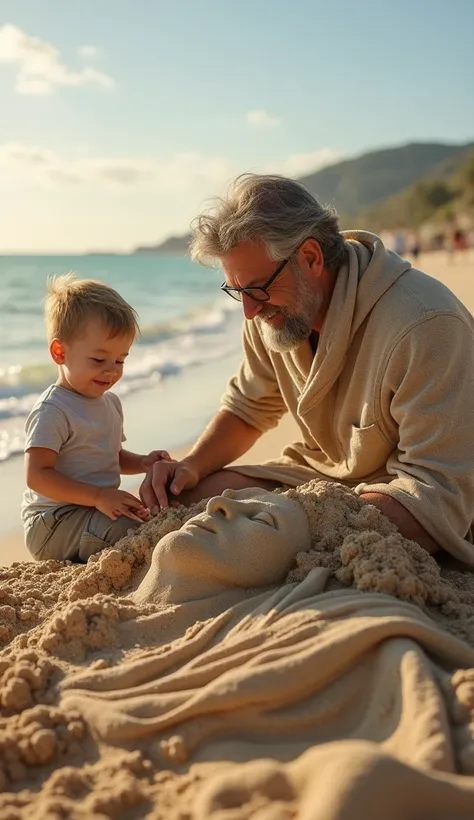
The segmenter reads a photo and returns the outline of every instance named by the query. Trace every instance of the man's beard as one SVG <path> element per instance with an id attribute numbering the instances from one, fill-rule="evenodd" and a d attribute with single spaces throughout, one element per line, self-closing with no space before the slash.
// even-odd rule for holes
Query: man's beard
<path id="1" fill-rule="evenodd" d="M 293 312 L 284 306 L 278 307 L 271 305 L 265 306 L 255 318 L 259 325 L 264 342 L 270 350 L 280 353 L 287 352 L 295 348 L 308 339 L 312 331 L 313 325 L 321 304 L 321 295 L 313 290 L 302 276 L 298 274 L 296 281 L 298 288 L 298 304 Z M 283 322 L 278 326 L 270 324 L 265 320 L 276 315 L 283 317 Z"/>

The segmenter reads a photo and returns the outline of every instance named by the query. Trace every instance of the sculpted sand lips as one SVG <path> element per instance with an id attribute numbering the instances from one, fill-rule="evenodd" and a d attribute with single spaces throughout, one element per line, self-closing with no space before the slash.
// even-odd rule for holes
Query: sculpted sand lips
<path id="1" fill-rule="evenodd" d="M 48 568 L 50 608 L 42 601 L 42 622 L 18 633 L 0 656 L 1 689 L 6 695 L 0 719 L 1 774 L 0 817 L 84 817 L 124 815 L 174 820 L 186 814 L 196 820 L 217 820 L 230 811 L 237 820 L 262 816 L 327 820 L 360 820 L 362 805 L 391 820 L 462 820 L 474 816 L 474 730 L 474 650 L 455 636 L 472 637 L 473 577 L 455 569 L 443 570 L 423 551 L 400 537 L 386 519 L 346 489 L 313 481 L 297 493 L 229 495 L 215 507 L 167 511 L 83 568 Z M 16 567 L 15 612 L 39 580 L 26 566 Z M 180 534 L 174 532 L 197 513 L 203 526 L 189 523 Z M 192 544 L 201 560 L 196 573 Z"/>

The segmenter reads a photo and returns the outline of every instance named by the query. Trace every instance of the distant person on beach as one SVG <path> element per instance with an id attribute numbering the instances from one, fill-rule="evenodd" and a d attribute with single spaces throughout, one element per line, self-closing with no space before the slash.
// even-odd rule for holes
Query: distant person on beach
<path id="1" fill-rule="evenodd" d="M 406 242 L 404 234 L 401 230 L 396 230 L 393 235 L 392 240 L 392 244 L 390 249 L 392 250 L 400 256 L 402 256 L 406 251 Z"/>
<path id="2" fill-rule="evenodd" d="M 120 474 L 144 474 L 157 459 L 169 456 L 161 450 L 143 456 L 123 449 L 123 414 L 119 397 L 108 391 L 121 379 L 125 359 L 138 333 L 137 314 L 117 292 L 106 285 L 92 280 L 79 280 L 70 274 L 49 280 L 45 314 L 50 354 L 58 369 L 58 380 L 40 396 L 27 419 L 25 451 L 27 489 L 23 496 L 22 513 L 27 548 L 36 559 L 87 561 L 89 556 L 116 543 L 128 530 L 140 525 L 150 515 L 138 498 L 120 489 Z"/>
<path id="3" fill-rule="evenodd" d="M 409 248 L 409 252 L 412 256 L 415 264 L 417 263 L 420 253 L 421 249 L 421 245 L 420 240 L 417 234 L 410 237 Z"/>
<path id="4" fill-rule="evenodd" d="M 462 257 L 466 255 L 469 246 L 467 237 L 465 231 L 458 228 L 452 231 L 452 232 L 448 238 L 448 253 L 451 262 L 455 257 L 455 256 Z"/>
<path id="5" fill-rule="evenodd" d="M 340 232 L 336 213 L 322 206 L 301 183 L 280 176 L 247 174 L 237 179 L 226 197 L 217 200 L 214 207 L 194 220 L 191 250 L 194 260 L 224 268 L 223 292 L 242 303 L 244 318 L 242 367 L 227 385 L 219 410 L 187 456 L 176 462 L 160 461 L 149 470 L 140 491 L 146 507 L 166 506 L 171 496 L 187 504 L 230 488 L 295 486 L 315 478 L 333 480 L 354 488 L 363 500 L 378 507 L 408 539 L 415 541 L 432 554 L 443 548 L 474 565 L 473 529 L 474 507 L 474 319 L 446 286 L 412 267 L 410 262 L 387 250 L 379 237 L 364 231 Z M 227 467 L 249 450 L 264 432 L 275 426 L 284 414 L 289 411 L 301 430 L 299 439 L 287 446 L 280 457 L 262 464 Z"/>

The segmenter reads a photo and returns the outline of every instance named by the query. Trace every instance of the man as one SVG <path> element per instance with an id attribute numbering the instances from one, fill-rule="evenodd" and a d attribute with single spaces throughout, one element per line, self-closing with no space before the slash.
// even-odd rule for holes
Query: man
<path id="1" fill-rule="evenodd" d="M 217 200 L 213 210 L 198 217 L 193 226 L 192 257 L 205 264 L 220 262 L 225 275 L 224 292 L 241 301 L 245 318 L 243 338 L 244 359 L 238 374 L 229 382 L 220 410 L 184 460 L 156 463 L 140 489 L 146 506 L 168 505 L 167 487 L 183 504 L 220 493 L 226 488 L 294 486 L 313 478 L 338 481 L 354 488 L 361 498 L 379 508 L 403 534 L 434 554 L 442 547 L 461 560 L 474 565 L 473 529 L 474 509 L 474 319 L 448 289 L 387 249 L 376 235 L 357 231 L 340 233 L 336 214 L 322 206 L 300 183 L 280 176 L 247 174 L 236 179 L 226 198 Z M 301 430 L 301 440 L 287 447 L 279 459 L 264 464 L 223 469 L 244 453 L 289 410 Z"/>

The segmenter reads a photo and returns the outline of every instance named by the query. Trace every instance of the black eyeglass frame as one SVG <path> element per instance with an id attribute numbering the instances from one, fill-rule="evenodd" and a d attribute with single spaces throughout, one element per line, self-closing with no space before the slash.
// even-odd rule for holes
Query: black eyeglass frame
<path id="1" fill-rule="evenodd" d="M 270 296 L 267 291 L 270 286 L 276 279 L 290 260 L 290 257 L 281 262 L 275 271 L 270 277 L 262 286 L 252 287 L 231 287 L 224 282 L 221 286 L 221 290 L 228 294 L 232 298 L 238 301 L 242 301 L 242 294 L 244 293 L 248 296 L 256 301 L 265 302 L 269 300 Z M 260 298 L 250 291 L 256 291 L 263 294 L 263 298 Z"/>

